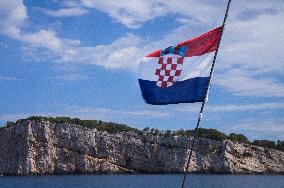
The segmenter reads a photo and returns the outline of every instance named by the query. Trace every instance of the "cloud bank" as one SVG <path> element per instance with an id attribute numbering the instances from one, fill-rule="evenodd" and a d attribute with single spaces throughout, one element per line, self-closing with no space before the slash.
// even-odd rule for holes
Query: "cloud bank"
<path id="1" fill-rule="evenodd" d="M 78 39 L 67 39 L 61 36 L 53 28 L 45 28 L 32 32 L 28 32 L 24 29 L 28 26 L 29 18 L 26 7 L 22 0 L 14 0 L 8 1 L 0 0 L 0 33 L 6 36 L 22 42 L 27 53 L 33 56 L 40 56 L 42 51 L 47 51 L 49 59 L 55 63 L 89 64 L 103 67 L 107 69 L 123 69 L 135 72 L 141 57 L 155 49 L 167 46 L 196 34 L 200 31 L 205 32 L 221 23 L 227 1 L 223 0 L 214 1 L 204 0 L 200 1 L 188 0 L 177 0 L 174 4 L 170 1 L 133 1 L 113 1 L 89 0 L 67 1 L 56 1 L 63 8 L 55 10 L 40 9 L 46 16 L 55 17 L 82 16 L 88 14 L 95 10 L 103 12 L 126 27 L 139 29 L 144 23 L 160 17 L 171 15 L 178 15 L 176 21 L 182 25 L 173 30 L 166 36 L 160 40 L 144 39 L 137 35 L 129 33 L 107 45 L 89 46 L 82 46 Z M 284 47 L 284 36 L 283 32 L 284 26 L 284 1 L 258 1 L 254 0 L 249 2 L 235 1 L 231 4 L 231 9 L 217 62 L 215 79 L 213 83 L 225 89 L 234 95 L 243 96 L 284 97 L 284 86 L 281 82 L 281 76 L 284 70 L 284 55 L 281 51 Z"/>

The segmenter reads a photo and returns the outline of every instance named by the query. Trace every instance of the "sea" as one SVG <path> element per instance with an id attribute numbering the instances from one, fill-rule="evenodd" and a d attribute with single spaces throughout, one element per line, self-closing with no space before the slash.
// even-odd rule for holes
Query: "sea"
<path id="1" fill-rule="evenodd" d="M 4 176 L 0 177 L 0 188 L 30 188 L 34 187 L 43 188 L 75 188 L 79 187 L 86 188 L 177 188 L 181 187 L 182 179 L 182 174 L 176 175 L 65 175 L 43 176 Z M 186 181 L 186 187 L 189 188 L 284 188 L 284 175 L 271 175 L 273 176 L 265 175 L 188 175 Z"/>

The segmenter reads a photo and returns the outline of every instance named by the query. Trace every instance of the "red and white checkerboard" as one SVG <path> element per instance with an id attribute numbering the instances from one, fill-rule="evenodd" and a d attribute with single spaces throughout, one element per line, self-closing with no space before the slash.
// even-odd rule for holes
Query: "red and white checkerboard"
<path id="1" fill-rule="evenodd" d="M 159 65 L 155 72 L 157 83 L 156 83 L 158 87 L 164 88 L 168 87 L 174 84 L 178 79 L 181 74 L 183 63 L 183 57 L 159 57 L 158 65 Z"/>

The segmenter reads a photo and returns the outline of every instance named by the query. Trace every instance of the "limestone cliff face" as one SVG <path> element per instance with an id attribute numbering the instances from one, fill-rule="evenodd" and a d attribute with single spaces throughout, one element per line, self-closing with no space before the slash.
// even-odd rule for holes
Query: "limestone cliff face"
<path id="1" fill-rule="evenodd" d="M 78 125 L 62 124 L 54 124 L 45 121 L 37 122 L 27 120 L 20 125 L 2 128 L 0 130 L 0 174 L 22 175 L 41 174 L 87 173 L 123 173 L 127 172 L 158 173 L 178 173 L 183 172 L 186 162 L 190 138 L 180 136 L 167 138 L 149 135 L 143 136 L 132 133 L 125 133 L 111 134 L 93 129 L 88 129 Z M 232 174 L 263 173 L 284 173 L 284 152 L 258 147 L 235 143 L 228 141 L 220 142 L 212 140 L 202 139 L 198 139 L 196 145 L 198 149 L 194 149 L 193 156 L 189 170 L 190 172 L 199 173 L 228 173 Z"/>

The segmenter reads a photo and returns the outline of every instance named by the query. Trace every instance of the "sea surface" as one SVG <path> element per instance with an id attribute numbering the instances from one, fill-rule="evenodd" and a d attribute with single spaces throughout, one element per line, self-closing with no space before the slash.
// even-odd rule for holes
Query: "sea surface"
<path id="1" fill-rule="evenodd" d="M 0 177 L 0 188 L 29 188 L 33 187 L 46 188 L 70 188 L 74 187 L 91 188 L 170 188 L 181 187 L 182 179 L 182 175 L 59 175 L 55 176 L 6 176 Z M 186 187 L 191 188 L 284 188 L 284 175 L 271 176 L 261 175 L 188 175 L 186 182 Z"/>

